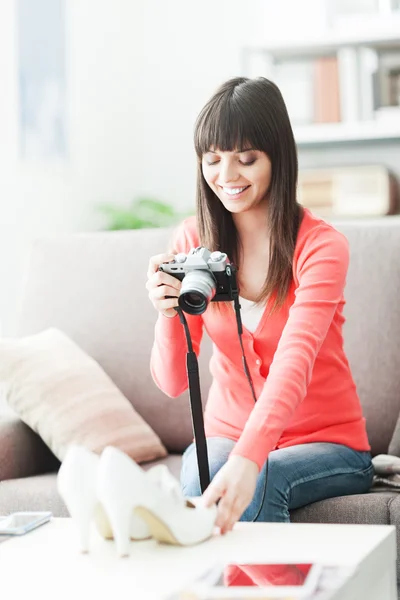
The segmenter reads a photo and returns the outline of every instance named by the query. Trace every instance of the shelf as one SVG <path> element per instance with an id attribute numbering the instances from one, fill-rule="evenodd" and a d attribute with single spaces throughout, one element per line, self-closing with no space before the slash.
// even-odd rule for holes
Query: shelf
<path id="1" fill-rule="evenodd" d="M 342 28 L 337 30 L 328 30 L 325 35 L 311 36 L 283 41 L 279 40 L 260 40 L 247 46 L 246 51 L 251 52 L 264 52 L 270 54 L 276 59 L 292 57 L 299 58 L 331 54 L 344 47 L 369 46 L 379 49 L 400 47 L 400 14 L 391 15 L 390 21 L 386 21 L 382 27 L 377 19 L 373 24 L 368 23 L 366 27 L 358 26 Z"/>
<path id="2" fill-rule="evenodd" d="M 367 141 L 392 140 L 400 140 L 400 120 L 396 121 L 384 122 L 369 121 L 371 122 L 347 123 L 332 123 L 293 127 L 296 142 L 298 146 L 319 145 L 337 143 L 343 143 Z"/>

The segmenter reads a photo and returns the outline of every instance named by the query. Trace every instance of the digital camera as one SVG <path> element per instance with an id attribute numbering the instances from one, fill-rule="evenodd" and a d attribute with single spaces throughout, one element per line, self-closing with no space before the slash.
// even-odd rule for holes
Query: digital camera
<path id="1" fill-rule="evenodd" d="M 236 288 L 236 268 L 230 263 L 226 254 L 219 251 L 212 252 L 204 247 L 198 247 L 190 250 L 188 254 L 181 253 L 176 255 L 173 261 L 161 264 L 159 269 L 182 281 L 182 284 L 178 301 L 180 308 L 188 314 L 199 315 L 205 311 L 210 301 L 228 301 L 233 300 L 233 293 Z"/>

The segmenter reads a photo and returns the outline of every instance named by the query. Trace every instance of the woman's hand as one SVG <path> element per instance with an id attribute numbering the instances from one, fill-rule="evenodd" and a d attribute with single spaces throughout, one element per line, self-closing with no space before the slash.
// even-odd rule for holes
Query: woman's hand
<path id="1" fill-rule="evenodd" d="M 203 495 L 203 501 L 206 506 L 210 506 L 219 500 L 216 524 L 221 529 L 221 533 L 226 533 L 232 529 L 252 500 L 256 489 L 257 478 L 259 473 L 259 468 L 256 463 L 242 456 L 235 455 L 230 457 L 226 463 L 218 472 L 206 490 Z"/>
<path id="2" fill-rule="evenodd" d="M 147 275 L 148 279 L 146 285 L 146 287 L 149 292 L 149 297 L 153 305 L 159 312 L 167 317 L 172 317 L 177 314 L 174 307 L 178 306 L 178 299 L 181 286 L 181 281 L 175 278 L 169 274 L 158 270 L 160 265 L 165 262 L 170 262 L 176 257 L 172 254 L 160 254 L 150 258 Z M 171 298 L 166 298 L 166 296 L 171 296 Z"/>

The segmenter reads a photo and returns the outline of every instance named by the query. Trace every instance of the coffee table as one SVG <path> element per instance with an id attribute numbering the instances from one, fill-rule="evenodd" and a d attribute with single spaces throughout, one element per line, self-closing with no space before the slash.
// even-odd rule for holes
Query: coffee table
<path id="1" fill-rule="evenodd" d="M 91 552 L 85 555 L 78 551 L 75 526 L 71 519 L 52 519 L 52 521 L 22 537 L 11 539 L 0 544 L 1 592 L 5 598 L 20 598 L 37 597 L 41 600 L 79 600 L 83 599 L 110 600 L 159 600 L 166 598 L 190 579 L 197 576 L 216 561 L 223 560 L 231 562 L 317 562 L 329 565 L 339 565 L 352 572 L 340 591 L 334 593 L 328 598 L 344 600 L 397 600 L 396 581 L 396 545 L 395 528 L 391 526 L 361 525 L 250 523 L 238 523 L 232 532 L 224 536 L 218 535 L 204 543 L 194 547 L 184 548 L 158 544 L 153 540 L 131 543 L 131 555 L 126 558 L 118 558 L 113 541 L 104 541 L 93 528 Z"/>

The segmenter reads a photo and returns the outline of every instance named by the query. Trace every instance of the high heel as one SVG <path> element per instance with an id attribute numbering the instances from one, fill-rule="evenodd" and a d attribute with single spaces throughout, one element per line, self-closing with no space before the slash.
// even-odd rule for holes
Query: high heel
<path id="1" fill-rule="evenodd" d="M 101 457 L 82 446 L 71 446 L 68 450 L 57 475 L 57 488 L 78 530 L 81 552 L 89 552 L 90 536 L 93 522 L 101 536 L 105 539 L 115 539 L 114 529 L 106 509 L 98 495 L 98 482 Z M 129 544 L 130 539 L 147 539 L 151 536 L 147 525 L 131 512 L 125 519 L 124 524 L 119 524 L 119 528 L 123 526 Z"/>
<path id="2" fill-rule="evenodd" d="M 99 466 L 98 481 L 98 494 L 110 520 L 119 553 L 126 554 L 129 546 L 126 534 L 126 521 L 131 510 L 148 526 L 152 536 L 159 541 L 179 545 L 191 545 L 203 541 L 212 535 L 217 514 L 216 506 L 209 508 L 197 505 L 183 497 L 178 482 L 171 474 L 165 465 L 156 466 L 146 472 L 124 453 L 113 447 L 108 447 L 103 452 Z"/>

